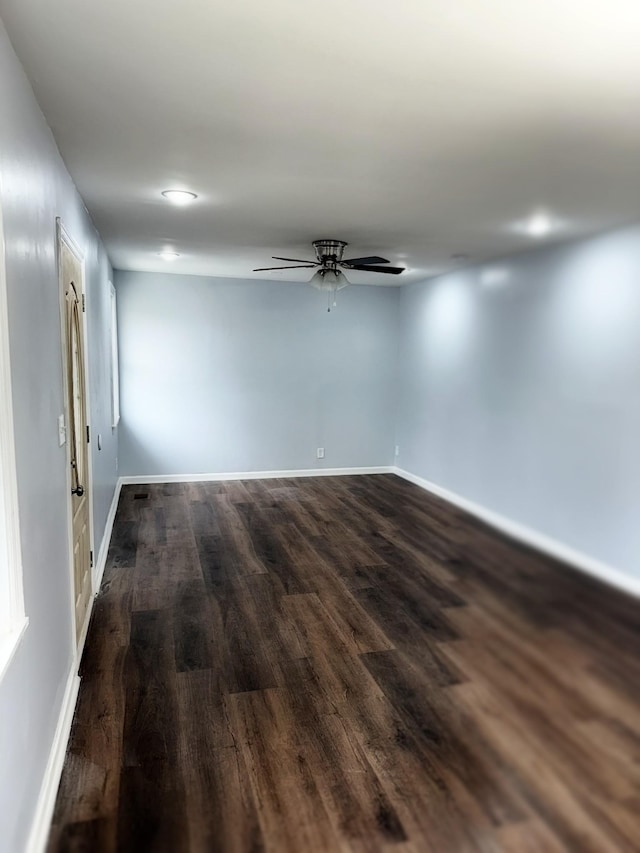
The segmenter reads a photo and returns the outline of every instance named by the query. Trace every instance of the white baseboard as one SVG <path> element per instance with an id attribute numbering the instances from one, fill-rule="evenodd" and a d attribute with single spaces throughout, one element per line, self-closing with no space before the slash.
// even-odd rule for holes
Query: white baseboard
<path id="1" fill-rule="evenodd" d="M 81 680 L 77 673 L 90 620 L 94 599 L 93 594 L 90 603 L 79 641 L 77 653 L 74 657 L 67 682 L 60 712 L 44 776 L 25 853 L 43 853 L 46 847 L 57 794 L 63 767 Z M 122 477 L 118 479 L 108 515 L 102 540 L 92 578 L 93 593 L 98 592 L 104 571 L 122 484 L 135 484 L 235 480 L 292 477 L 329 476 L 364 474 L 393 473 L 392 467 L 374 467 L 369 468 L 316 469 L 287 471 L 273 471 L 185 475 L 166 475 Z"/>
<path id="2" fill-rule="evenodd" d="M 394 473 L 473 515 L 510 537 L 623 591 L 640 597 L 640 577 L 636 578 L 589 556 L 533 529 L 512 520 L 414 474 L 396 467 Z"/>
<path id="3" fill-rule="evenodd" d="M 293 470 L 254 471 L 226 473 L 178 474 L 152 475 L 130 475 L 121 477 L 118 483 L 140 485 L 155 483 L 226 481 L 241 480 L 310 477 L 359 475 L 373 474 L 394 473 L 395 469 L 390 466 L 379 466 L 377 467 L 338 468 L 297 469 Z"/>
<path id="4" fill-rule="evenodd" d="M 122 478 L 118 478 L 116 486 L 107 518 L 101 544 L 94 567 L 92 578 L 92 588 L 94 595 L 99 591 L 106 563 L 117 508 L 122 485 Z"/>
<path id="5" fill-rule="evenodd" d="M 61 709 L 48 760 L 32 826 L 25 853 L 43 853 L 46 847 L 58 789 L 61 776 L 81 679 L 77 674 L 77 666 L 74 660 L 66 685 Z"/>
<path id="6" fill-rule="evenodd" d="M 99 591 L 106 564 L 107 557 L 122 483 L 118 480 L 115 487 L 114 493 L 108 514 L 98 555 L 93 568 L 91 581 L 92 585 L 92 593 L 76 648 L 75 666 L 77 671 L 80 663 L 91 618 L 95 597 Z"/>
<path id="7" fill-rule="evenodd" d="M 83 651 L 96 593 L 98 592 L 104 571 L 122 483 L 118 479 L 109 511 L 98 556 L 92 575 L 92 594 L 89 604 L 68 678 L 59 717 L 36 808 L 35 815 L 25 853 L 41 853 L 45 850 L 62 772 L 81 680 L 78 674 L 78 670 Z"/>
<path id="8" fill-rule="evenodd" d="M 180 475 L 145 475 L 120 477 L 117 483 L 93 576 L 93 590 L 98 591 L 104 570 L 121 488 L 123 484 L 136 484 L 215 481 L 376 474 L 393 473 L 456 506 L 516 540 L 534 548 L 628 593 L 640 597 L 640 578 L 634 578 L 536 531 L 405 470 L 390 465 L 366 468 L 343 468 Z M 89 611 L 81 638 L 78 655 L 74 660 L 67 682 L 61 709 L 27 846 L 26 853 L 43 853 L 47 841 L 72 723 L 80 682 L 77 670 L 90 616 Z"/>

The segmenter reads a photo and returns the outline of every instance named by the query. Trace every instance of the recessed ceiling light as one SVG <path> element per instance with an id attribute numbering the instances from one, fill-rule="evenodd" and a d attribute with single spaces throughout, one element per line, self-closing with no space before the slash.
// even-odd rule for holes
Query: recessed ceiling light
<path id="1" fill-rule="evenodd" d="M 175 260 L 180 256 L 177 252 L 170 250 L 164 250 L 158 253 L 159 257 L 166 261 L 171 261 Z"/>
<path id="2" fill-rule="evenodd" d="M 174 204 L 182 206 L 189 204 L 197 198 L 196 194 L 192 192 L 180 190 L 167 190 L 162 192 L 162 196 L 169 200 Z"/>
<path id="3" fill-rule="evenodd" d="M 529 234 L 534 237 L 543 237 L 549 234 L 552 228 L 552 222 L 548 214 L 539 211 L 530 218 L 527 224 L 526 229 Z"/>
<path id="4" fill-rule="evenodd" d="M 539 239 L 565 232 L 570 233 L 572 223 L 543 208 L 539 208 L 531 213 L 526 219 L 519 220 L 512 222 L 509 226 L 510 231 L 525 235 L 530 238 Z"/>

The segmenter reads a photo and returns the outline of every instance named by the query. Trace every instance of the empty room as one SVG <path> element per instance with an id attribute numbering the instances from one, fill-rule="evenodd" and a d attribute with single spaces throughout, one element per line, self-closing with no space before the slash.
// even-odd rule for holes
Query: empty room
<path id="1" fill-rule="evenodd" d="M 396 0 L 237 0 L 112 0 L 0 0 L 0 853 L 632 853 L 640 849 L 640 9 L 637 0 Z"/>

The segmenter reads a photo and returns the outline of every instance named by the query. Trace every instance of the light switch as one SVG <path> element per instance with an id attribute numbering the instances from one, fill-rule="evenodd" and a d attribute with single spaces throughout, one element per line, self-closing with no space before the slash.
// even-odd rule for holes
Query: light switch
<path id="1" fill-rule="evenodd" d="M 60 414 L 58 418 L 58 432 L 59 446 L 63 446 L 66 442 L 66 433 L 65 418 L 64 414 Z"/>

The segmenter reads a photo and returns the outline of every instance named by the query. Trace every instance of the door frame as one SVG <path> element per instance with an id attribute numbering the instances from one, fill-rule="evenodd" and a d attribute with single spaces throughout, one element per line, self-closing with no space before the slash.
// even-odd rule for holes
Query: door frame
<path id="1" fill-rule="evenodd" d="M 67 534 L 68 546 L 71 616 L 73 629 L 71 633 L 74 655 L 79 655 L 83 647 L 92 608 L 89 603 L 83 626 L 77 626 L 75 620 L 75 583 L 73 549 L 73 510 L 71 496 L 72 483 L 71 479 L 69 427 L 70 419 L 68 408 L 69 391 L 67 377 L 67 359 L 65 285 L 62 274 L 61 249 L 63 243 L 78 261 L 81 269 L 80 298 L 86 302 L 86 267 L 84 253 L 66 229 L 60 217 L 56 217 L 56 255 L 58 271 L 58 294 L 61 336 L 61 355 L 63 402 L 66 437 L 65 445 Z M 89 522 L 89 542 L 90 552 L 93 556 L 93 564 L 90 568 L 90 600 L 94 595 L 95 543 L 93 513 L 93 470 L 92 453 L 93 431 L 91 426 L 89 357 L 88 352 L 87 317 L 86 310 L 82 310 L 83 360 L 86 424 L 89 428 L 91 440 L 87 451 L 87 491 Z"/>

